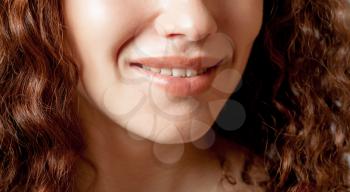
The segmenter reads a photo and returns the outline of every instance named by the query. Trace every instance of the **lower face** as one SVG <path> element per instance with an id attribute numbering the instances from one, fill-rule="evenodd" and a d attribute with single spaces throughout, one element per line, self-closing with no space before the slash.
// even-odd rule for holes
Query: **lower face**
<path id="1" fill-rule="evenodd" d="M 80 79 L 78 90 L 82 98 L 88 102 L 90 110 L 97 110 L 104 116 L 110 119 L 117 127 L 125 129 L 133 135 L 159 143 L 184 143 L 194 141 L 206 134 L 230 96 L 236 88 L 244 71 L 254 41 L 260 30 L 262 22 L 263 0 L 223 0 L 219 1 L 211 0 L 173 0 L 76 0 L 64 2 L 67 38 L 77 64 L 80 70 Z"/>

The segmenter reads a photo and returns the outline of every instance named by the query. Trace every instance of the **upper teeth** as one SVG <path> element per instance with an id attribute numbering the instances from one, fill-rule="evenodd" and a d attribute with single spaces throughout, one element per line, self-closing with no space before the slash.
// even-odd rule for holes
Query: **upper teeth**
<path id="1" fill-rule="evenodd" d="M 150 67 L 143 65 L 142 64 L 142 68 L 148 71 L 152 71 L 154 73 L 158 73 L 162 75 L 177 77 L 193 77 L 201 74 L 207 71 L 207 68 L 203 68 L 198 70 L 190 69 L 184 69 L 176 68 L 172 69 L 168 68 L 158 68 Z"/>
<path id="2" fill-rule="evenodd" d="M 178 77 L 191 77 L 199 75 L 207 71 L 207 68 L 203 68 L 198 70 L 191 69 L 187 69 L 175 68 L 174 69 L 168 68 L 156 68 L 143 65 L 142 64 L 142 68 L 148 71 L 153 71 L 151 72 L 157 73 L 162 75 Z"/>

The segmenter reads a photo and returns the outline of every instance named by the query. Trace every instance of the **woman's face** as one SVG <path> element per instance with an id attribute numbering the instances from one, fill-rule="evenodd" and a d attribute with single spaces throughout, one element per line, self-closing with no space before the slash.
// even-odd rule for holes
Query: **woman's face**
<path id="1" fill-rule="evenodd" d="M 65 19 L 69 44 L 81 73 L 78 88 L 81 98 L 89 104 L 91 110 L 96 110 L 113 121 L 117 127 L 121 127 L 139 138 L 146 138 L 157 143 L 181 143 L 193 141 L 204 135 L 210 128 L 230 95 L 236 89 L 247 62 L 253 42 L 260 31 L 262 22 L 263 0 L 83 0 L 66 0 L 65 5 Z"/>

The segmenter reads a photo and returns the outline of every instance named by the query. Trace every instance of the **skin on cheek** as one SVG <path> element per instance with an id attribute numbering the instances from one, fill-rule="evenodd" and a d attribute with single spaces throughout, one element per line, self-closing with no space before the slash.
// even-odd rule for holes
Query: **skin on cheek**
<path id="1" fill-rule="evenodd" d="M 116 84 L 114 86 L 110 86 L 106 91 L 104 94 L 103 103 L 107 111 L 111 113 L 113 116 L 118 117 L 122 117 L 129 114 L 129 113 L 133 111 L 140 106 L 141 103 L 145 101 L 145 96 L 142 92 L 137 89 L 137 87 L 135 88 L 134 89 L 132 85 Z M 118 90 L 126 90 L 122 92 Z M 125 102 L 125 100 L 127 100 L 130 102 Z M 116 95 L 118 95 L 118 98 L 116 98 Z"/>

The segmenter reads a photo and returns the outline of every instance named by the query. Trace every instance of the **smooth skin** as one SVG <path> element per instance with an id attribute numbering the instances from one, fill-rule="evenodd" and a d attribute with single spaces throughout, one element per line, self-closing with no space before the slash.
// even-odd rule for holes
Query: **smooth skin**
<path id="1" fill-rule="evenodd" d="M 80 70 L 80 81 L 77 89 L 80 95 L 79 106 L 82 127 L 88 148 L 84 154 L 95 166 L 94 170 L 82 162 L 77 175 L 78 179 L 77 191 L 97 191 L 101 192 L 118 191 L 178 191 L 219 191 L 216 186 L 222 172 L 215 156 L 208 150 L 193 144 L 206 137 L 211 126 L 230 95 L 235 90 L 247 63 L 253 43 L 262 28 L 263 0 L 64 0 L 67 44 Z M 215 79 L 209 89 L 199 94 L 186 97 L 173 96 L 156 86 L 152 80 L 142 78 L 128 63 L 131 59 L 148 56 L 157 56 L 178 55 L 185 56 L 208 55 L 225 61 L 218 69 Z M 232 149 L 231 156 L 240 157 L 239 150 Z M 212 145 L 205 138 L 202 144 Z"/>

